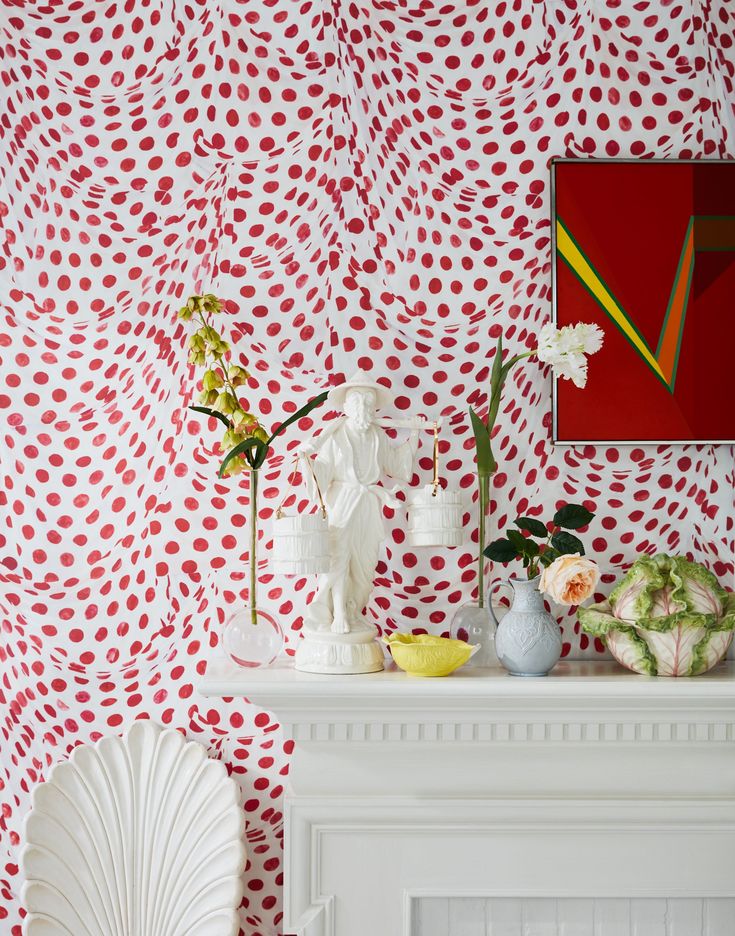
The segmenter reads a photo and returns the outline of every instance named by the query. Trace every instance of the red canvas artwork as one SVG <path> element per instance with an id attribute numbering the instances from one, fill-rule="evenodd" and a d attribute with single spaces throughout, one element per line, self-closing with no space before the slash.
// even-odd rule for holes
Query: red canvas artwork
<path id="1" fill-rule="evenodd" d="M 603 349 L 590 360 L 588 384 L 582 391 L 563 379 L 555 387 L 554 436 L 556 442 L 715 442 L 735 440 L 735 161 L 666 161 L 560 160 L 553 162 L 554 302 L 557 326 L 586 322 L 598 324 L 606 334 Z"/>

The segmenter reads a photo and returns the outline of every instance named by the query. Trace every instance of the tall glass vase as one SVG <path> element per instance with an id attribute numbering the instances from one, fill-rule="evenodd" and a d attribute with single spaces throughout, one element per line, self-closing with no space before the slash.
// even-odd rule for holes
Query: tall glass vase
<path id="1" fill-rule="evenodd" d="M 250 482 L 250 534 L 249 567 L 250 578 L 247 607 L 237 611 L 226 621 L 223 633 L 223 646 L 226 653 L 237 665 L 250 668 L 267 666 L 274 662 L 283 649 L 284 637 L 282 629 L 276 620 L 268 613 L 258 608 L 257 593 L 258 499 L 259 469 L 251 469 L 249 474 Z"/>
<path id="2" fill-rule="evenodd" d="M 495 647 L 496 621 L 490 605 L 490 598 L 485 595 L 485 560 L 484 551 L 486 543 L 486 520 L 489 498 L 490 476 L 477 474 L 479 510 L 477 579 L 478 585 L 478 601 L 464 604 L 456 612 L 451 623 L 450 634 L 454 639 L 461 639 L 480 648 L 465 665 L 469 667 L 488 667 L 498 665 Z"/>

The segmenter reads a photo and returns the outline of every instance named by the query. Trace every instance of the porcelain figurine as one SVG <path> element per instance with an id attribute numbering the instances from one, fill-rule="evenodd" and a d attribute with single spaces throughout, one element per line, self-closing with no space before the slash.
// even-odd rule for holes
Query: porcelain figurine
<path id="1" fill-rule="evenodd" d="M 383 506 L 401 507 L 395 496 L 400 487 L 411 481 L 418 444 L 420 419 L 412 420 L 409 438 L 400 445 L 390 441 L 376 412 L 393 402 L 389 391 L 360 370 L 352 379 L 331 390 L 328 401 L 332 408 L 343 410 L 344 416 L 337 420 L 320 436 L 300 448 L 300 454 L 312 458 L 313 476 L 307 471 L 307 483 L 319 487 L 326 503 L 330 540 L 329 571 L 319 576 L 317 591 L 307 610 L 302 638 L 295 655 L 295 668 L 303 671 L 340 674 L 374 672 L 383 669 L 384 652 L 377 641 L 377 629 L 366 620 L 364 613 L 373 585 L 381 545 L 384 539 Z M 390 490 L 379 482 L 384 475 L 397 483 Z"/>

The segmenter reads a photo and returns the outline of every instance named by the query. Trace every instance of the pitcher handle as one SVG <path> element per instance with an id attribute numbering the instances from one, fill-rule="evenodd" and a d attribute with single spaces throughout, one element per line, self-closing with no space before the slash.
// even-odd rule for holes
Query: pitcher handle
<path id="1" fill-rule="evenodd" d="M 506 586 L 513 591 L 512 586 L 507 580 L 498 578 L 491 583 L 486 592 L 487 598 L 487 606 L 491 617 L 497 629 L 499 622 L 494 612 L 492 602 L 492 597 L 497 589 L 502 586 Z"/>

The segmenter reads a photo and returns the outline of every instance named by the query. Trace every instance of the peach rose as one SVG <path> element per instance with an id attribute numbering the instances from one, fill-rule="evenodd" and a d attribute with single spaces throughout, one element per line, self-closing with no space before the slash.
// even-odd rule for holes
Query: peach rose
<path id="1" fill-rule="evenodd" d="M 599 569 L 594 561 L 583 557 L 576 553 L 559 557 L 543 570 L 538 588 L 560 605 L 578 605 L 593 594 L 600 577 Z"/>

